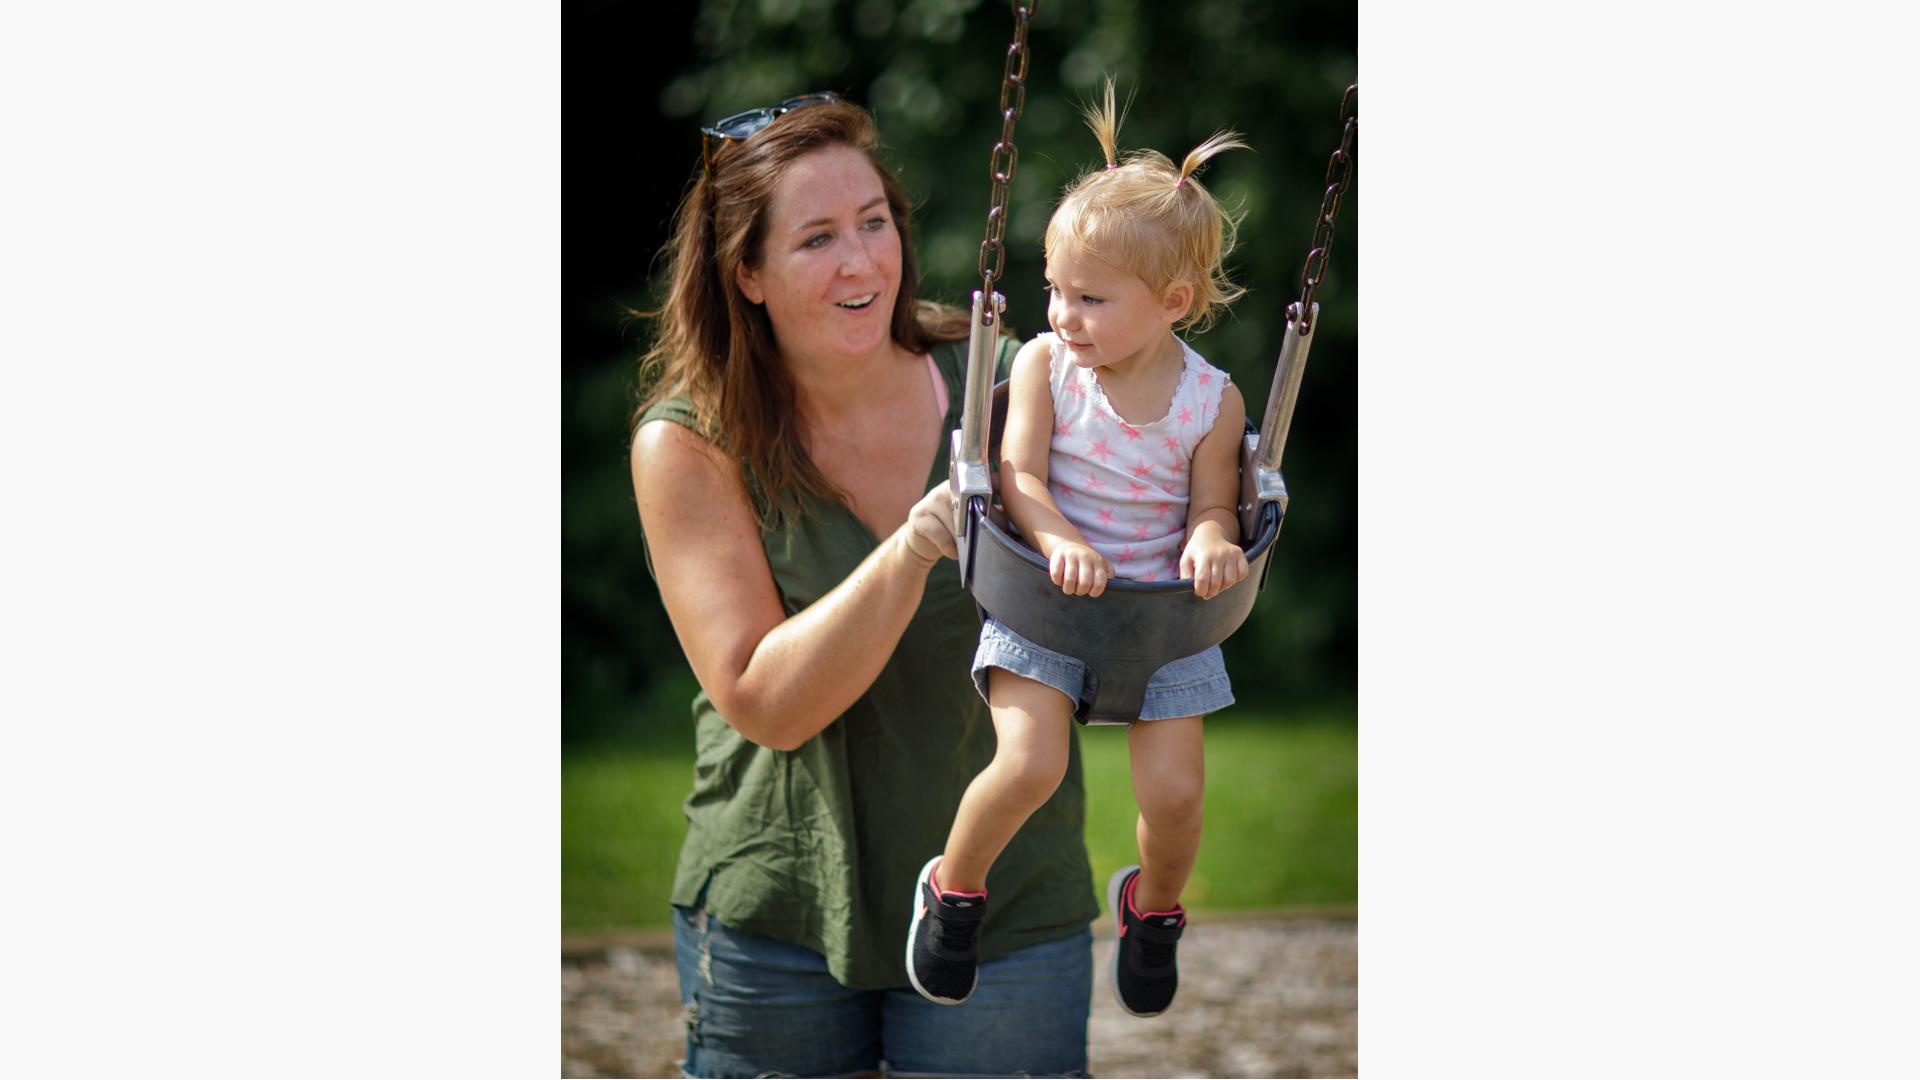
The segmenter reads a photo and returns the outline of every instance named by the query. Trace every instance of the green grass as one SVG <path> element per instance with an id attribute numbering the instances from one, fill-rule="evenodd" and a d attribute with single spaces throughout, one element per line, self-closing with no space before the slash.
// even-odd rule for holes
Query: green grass
<path id="1" fill-rule="evenodd" d="M 665 926 L 670 920 L 669 898 L 676 859 L 687 830 L 681 805 L 693 783 L 691 735 L 684 754 L 633 745 L 588 752 L 568 751 L 562 758 L 562 929 L 569 932 Z"/>
<path id="2" fill-rule="evenodd" d="M 1236 711 L 1207 721 L 1205 831 L 1196 866 L 1181 900 L 1190 908 L 1216 910 L 1355 904 L 1357 897 L 1357 739 L 1351 720 L 1332 714 L 1282 721 Z M 1137 809 L 1132 795 L 1125 733 L 1120 728 L 1083 729 L 1081 743 L 1088 791 L 1087 844 L 1099 888 L 1116 868 L 1138 861 L 1135 828 Z"/>
<path id="3" fill-rule="evenodd" d="M 1351 705 L 1288 717 L 1236 709 L 1207 723 L 1206 832 L 1196 869 L 1183 899 L 1190 908 L 1217 910 L 1353 904 L 1357 898 L 1357 743 Z M 656 743 L 570 748 L 563 757 L 562 820 L 562 887 L 563 933 L 664 927 L 673 868 L 686 829 L 680 806 L 692 782 L 691 736 L 682 749 Z M 1125 733 L 1116 727 L 1080 731 L 1088 793 L 1087 842 L 1099 888 L 1116 867 L 1137 861 Z"/>

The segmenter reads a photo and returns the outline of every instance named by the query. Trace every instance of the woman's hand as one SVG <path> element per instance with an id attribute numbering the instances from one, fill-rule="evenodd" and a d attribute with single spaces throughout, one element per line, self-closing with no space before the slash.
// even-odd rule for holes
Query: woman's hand
<path id="1" fill-rule="evenodd" d="M 1212 598 L 1248 576 L 1249 565 L 1243 549 L 1227 540 L 1216 524 L 1208 523 L 1199 527 L 1183 551 L 1179 565 L 1181 576 L 1193 578 L 1195 594 L 1204 600 Z"/>
<path id="2" fill-rule="evenodd" d="M 1096 550 L 1084 544 L 1068 542 L 1056 546 L 1049 557 L 1049 571 L 1052 581 L 1070 595 L 1101 596 L 1108 579 L 1117 575 L 1114 567 Z"/>
<path id="3" fill-rule="evenodd" d="M 930 568 L 942 558 L 957 558 L 957 544 L 952 530 L 951 495 L 948 483 L 942 482 L 933 487 L 910 509 L 903 538 L 908 550 L 925 567 Z"/>

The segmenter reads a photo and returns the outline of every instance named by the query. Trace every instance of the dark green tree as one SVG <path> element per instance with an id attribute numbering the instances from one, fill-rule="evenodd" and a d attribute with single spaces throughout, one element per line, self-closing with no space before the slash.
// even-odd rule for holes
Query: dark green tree
<path id="1" fill-rule="evenodd" d="M 1000 129 L 999 90 L 1013 23 L 1009 5 L 968 0 L 707 0 L 687 5 L 573 4 L 566 13 L 563 444 L 563 660 L 565 736 L 571 740 L 658 730 L 682 736 L 687 670 L 646 569 L 625 459 L 636 362 L 649 329 L 629 315 L 656 302 L 650 274 L 674 205 L 697 167 L 700 124 L 809 90 L 834 89 L 874 110 L 888 157 L 915 199 L 925 295 L 961 305 L 974 288 L 989 196 L 988 157 Z M 1237 129 L 1255 149 L 1220 156 L 1204 176 L 1211 190 L 1246 214 L 1229 268 L 1250 292 L 1194 346 L 1238 380 L 1253 413 L 1261 411 L 1318 209 L 1344 88 L 1356 79 L 1352 7 L 1231 0 L 1164 4 L 1125 0 L 1040 0 L 1029 40 L 1031 54 L 1003 282 L 1010 325 L 1024 337 L 1045 328 L 1040 239 L 1059 190 L 1100 158 L 1097 144 L 1077 116 L 1109 73 L 1132 99 L 1121 147 L 1157 149 L 1176 159 L 1217 129 Z M 1247 625 L 1225 647 L 1243 701 L 1352 692 L 1355 670 L 1355 263 L 1360 180 L 1343 201 L 1329 277 L 1317 293 L 1323 310 L 1284 461 L 1292 502 L 1266 590 Z"/>

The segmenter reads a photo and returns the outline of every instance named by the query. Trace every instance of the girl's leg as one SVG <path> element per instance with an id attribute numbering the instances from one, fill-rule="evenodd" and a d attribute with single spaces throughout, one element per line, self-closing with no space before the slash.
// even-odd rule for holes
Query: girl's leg
<path id="1" fill-rule="evenodd" d="M 1192 870 L 1201 839 L 1204 785 L 1204 761 L 1201 716 L 1188 717 L 1134 723 L 1128 733 L 1133 789 L 1140 812 L 1136 829 L 1142 867 L 1134 895 L 1135 906 L 1142 912 L 1174 911 Z"/>
<path id="2" fill-rule="evenodd" d="M 937 874 L 939 890 L 955 892 L 984 892 L 988 870 L 1020 827 L 1058 789 L 1069 759 L 1072 702 L 1057 689 L 996 667 L 987 670 L 988 698 L 998 742 L 993 761 L 971 782 L 960 803 Z"/>

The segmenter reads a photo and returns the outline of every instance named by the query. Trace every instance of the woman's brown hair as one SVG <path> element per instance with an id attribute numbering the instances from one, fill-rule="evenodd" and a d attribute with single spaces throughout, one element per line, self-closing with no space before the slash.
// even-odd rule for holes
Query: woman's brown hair
<path id="1" fill-rule="evenodd" d="M 739 463 L 762 527 L 801 516 L 808 496 L 831 499 L 841 496 L 806 454 L 794 383 L 781 360 L 766 309 L 747 300 L 736 284 L 736 270 L 760 266 L 770 205 L 783 170 L 796 159 L 825 147 L 846 146 L 863 151 L 879 176 L 901 244 L 901 281 L 890 324 L 893 341 L 918 354 L 936 342 L 966 337 L 968 319 L 963 311 L 918 300 L 918 269 L 909 222 L 911 207 L 899 182 L 877 157 L 878 135 L 870 115 L 857 105 L 835 102 L 793 109 L 746 139 L 714 142 L 711 169 L 703 168 L 677 212 L 666 256 L 667 295 L 660 309 L 643 313 L 657 324 L 653 344 L 641 361 L 642 400 L 632 423 L 658 402 L 681 396 L 689 400 L 702 434 Z"/>

